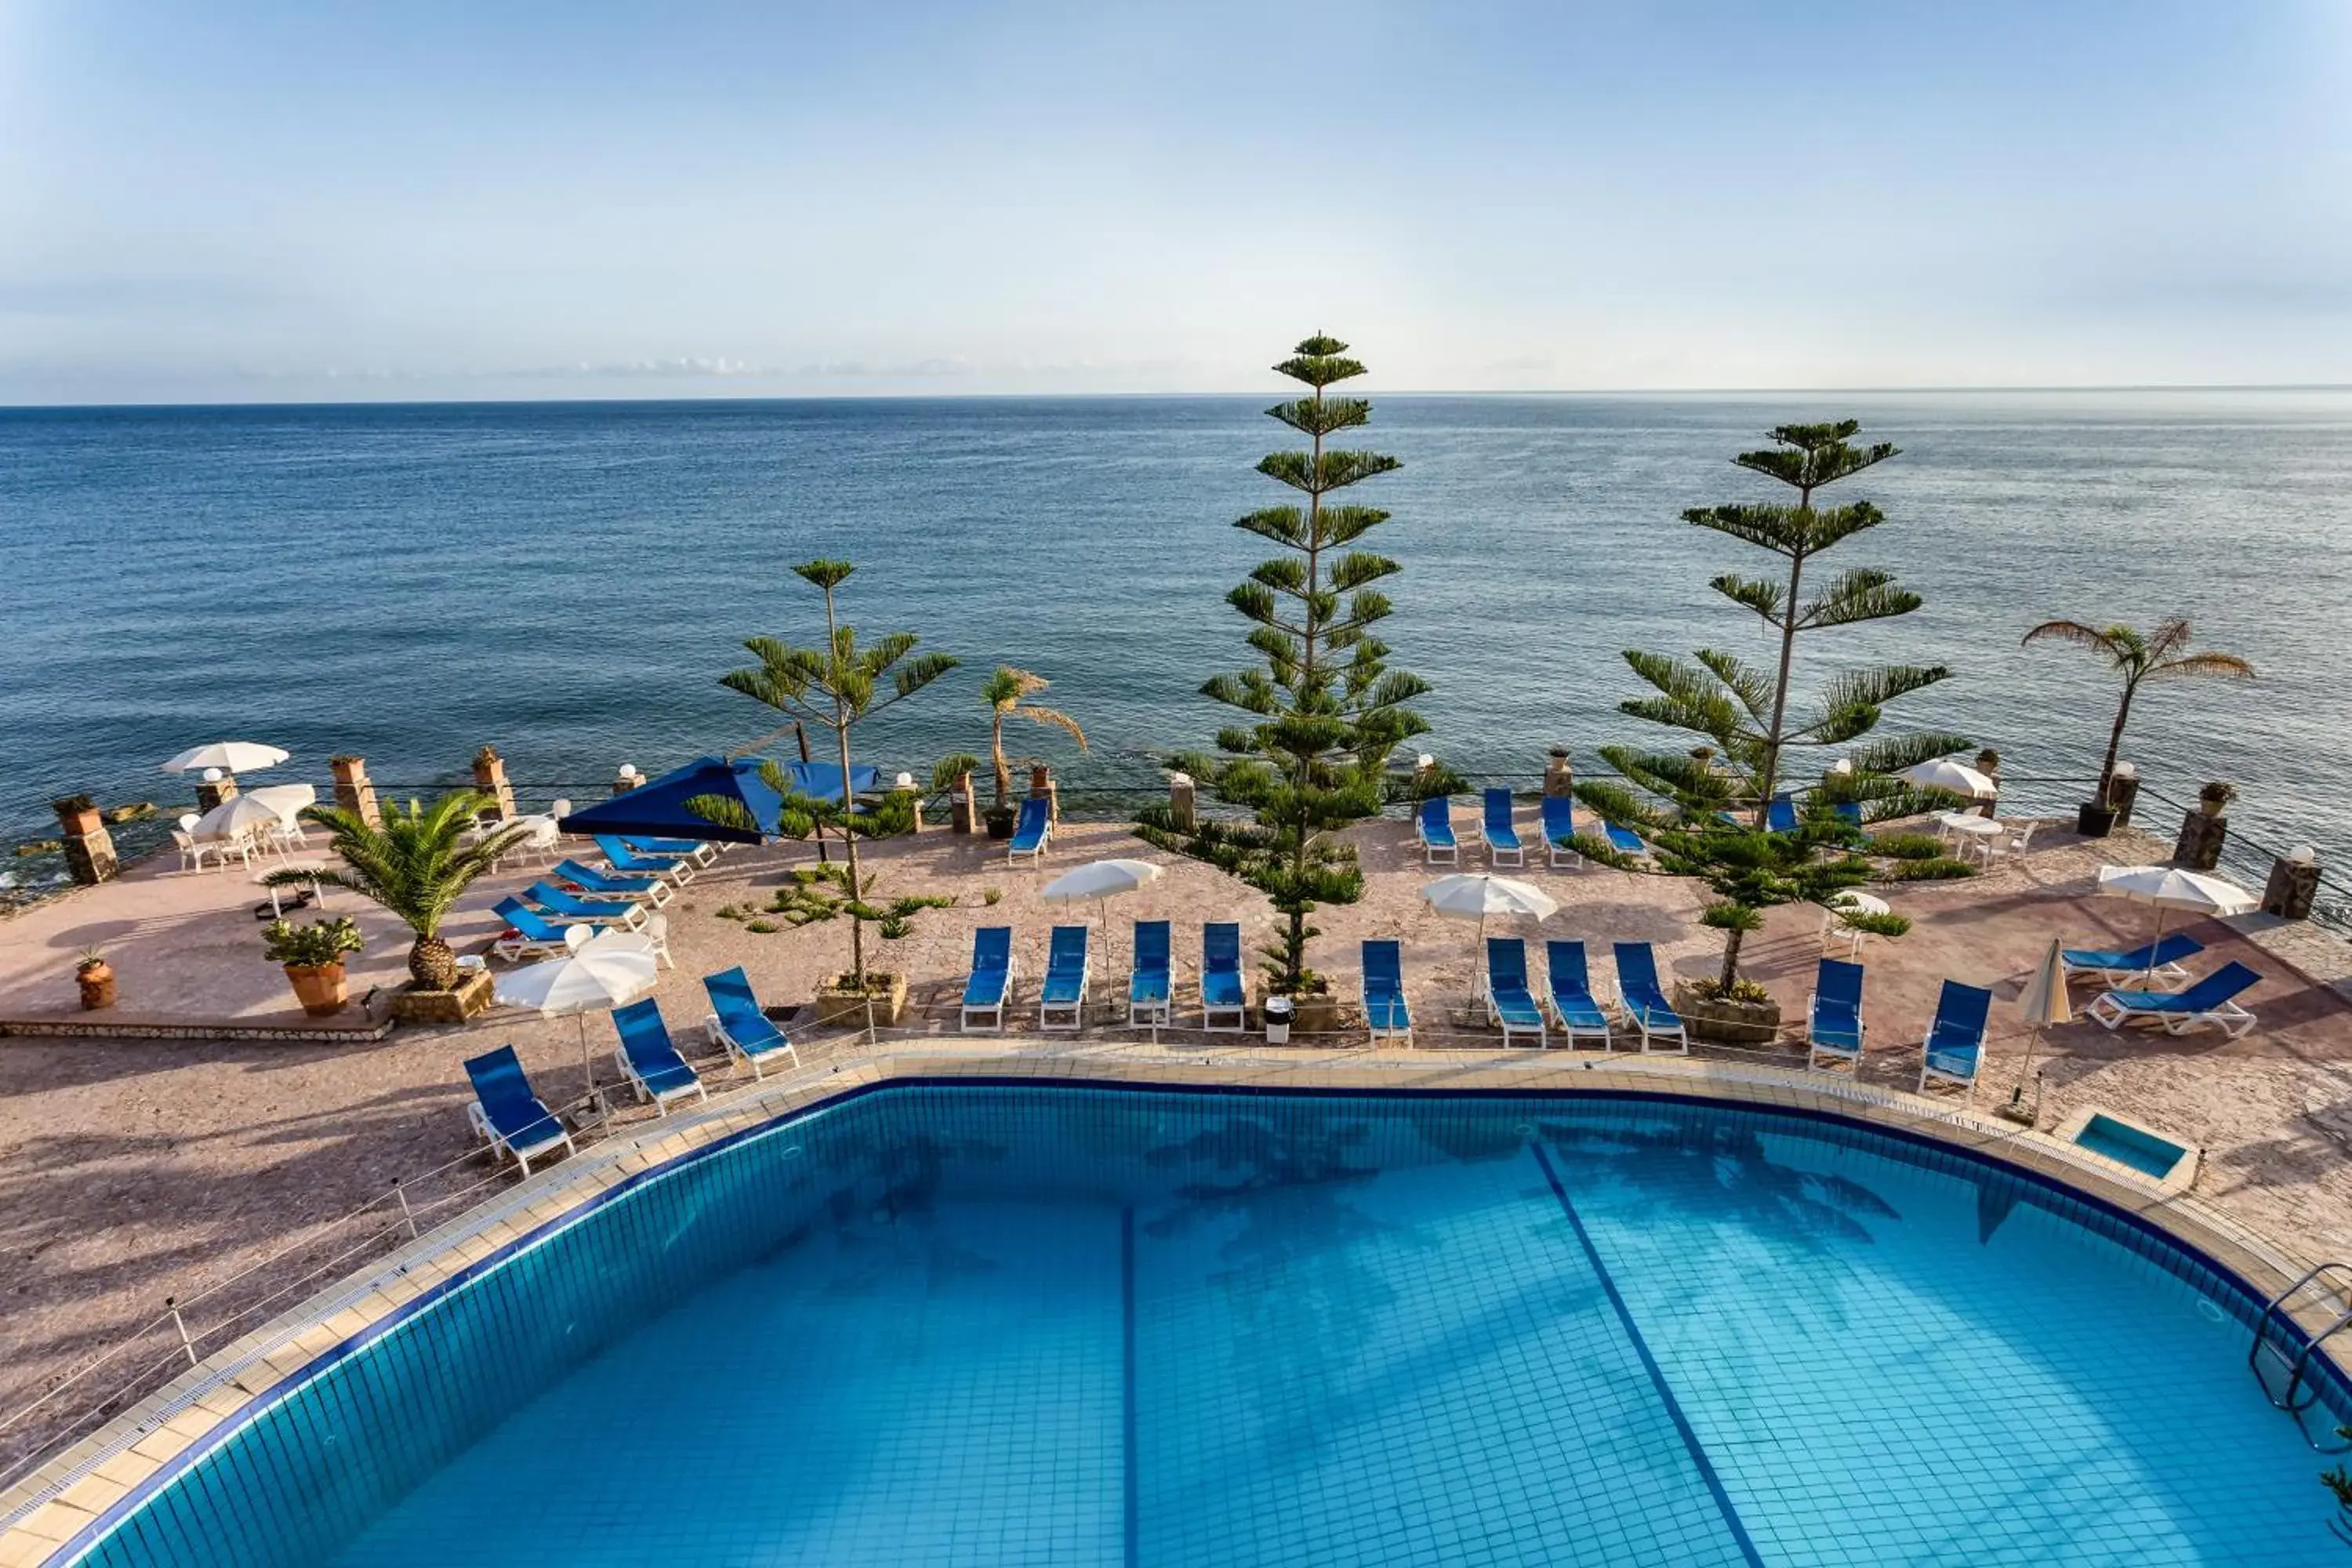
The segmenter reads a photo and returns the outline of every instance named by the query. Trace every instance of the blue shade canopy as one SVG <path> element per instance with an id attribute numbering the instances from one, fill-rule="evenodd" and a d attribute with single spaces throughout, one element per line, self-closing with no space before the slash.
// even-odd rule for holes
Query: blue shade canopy
<path id="1" fill-rule="evenodd" d="M 600 801 L 560 820 L 559 829 L 571 834 L 682 837 L 713 841 L 755 844 L 779 830 L 780 796 L 760 777 L 761 762 L 758 758 L 728 759 L 708 755 L 610 799 Z M 737 799 L 761 829 L 757 833 L 713 823 L 688 809 L 687 801 L 706 795 Z"/>
<path id="2" fill-rule="evenodd" d="M 836 763 L 793 762 L 786 766 L 798 794 L 837 803 L 842 794 L 840 767 Z M 853 764 L 850 771 L 850 783 L 853 795 L 873 794 L 878 787 L 878 769 L 871 764 Z"/>

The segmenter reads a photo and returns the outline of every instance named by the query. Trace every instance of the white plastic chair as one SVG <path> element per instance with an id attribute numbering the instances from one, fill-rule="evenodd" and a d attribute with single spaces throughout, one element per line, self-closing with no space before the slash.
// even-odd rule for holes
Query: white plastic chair
<path id="1" fill-rule="evenodd" d="M 201 870 L 204 857 L 209 847 L 196 842 L 184 828 L 171 829 L 171 837 L 180 858 L 180 868 L 184 871 Z"/>

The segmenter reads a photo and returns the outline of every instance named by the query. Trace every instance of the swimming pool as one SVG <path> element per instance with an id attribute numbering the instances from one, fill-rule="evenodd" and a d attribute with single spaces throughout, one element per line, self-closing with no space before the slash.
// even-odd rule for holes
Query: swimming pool
<path id="1" fill-rule="evenodd" d="M 857 1093 L 640 1180 L 507 1255 L 312 1376 L 123 1515 L 86 1560 L 100 1564 L 940 1563 L 2308 1563 L 2331 1560 L 2318 1462 L 2246 1369 L 2249 1302 L 2193 1258 L 2105 1210 L 1955 1151 L 1827 1120 L 1661 1098 L 1278 1095 L 913 1082 Z"/>

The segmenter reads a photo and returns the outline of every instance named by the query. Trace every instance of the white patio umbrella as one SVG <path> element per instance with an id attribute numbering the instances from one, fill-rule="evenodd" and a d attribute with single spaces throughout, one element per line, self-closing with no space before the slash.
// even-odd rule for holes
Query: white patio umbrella
<path id="1" fill-rule="evenodd" d="M 1484 926 L 1488 916 L 1527 917 L 1540 921 L 1557 911 L 1558 902 L 1532 884 L 1484 873 L 1459 873 L 1424 884 L 1420 894 L 1434 911 L 1452 918 L 1478 920 L 1478 930 L 1474 947 L 1474 996 L 1484 996 L 1486 981 L 1483 942 Z"/>
<path id="2" fill-rule="evenodd" d="M 1924 787 L 1940 789 L 1974 800 L 1994 799 L 1998 796 L 1998 786 L 1991 778 L 1979 771 L 1947 758 L 1929 761 L 1905 770 L 1900 776 Z"/>
<path id="3" fill-rule="evenodd" d="M 162 771 L 169 773 L 200 772 L 216 767 L 228 774 L 264 769 L 286 763 L 289 754 L 283 750 L 256 742 L 226 740 L 194 747 L 182 752 L 162 764 Z"/>
<path id="4" fill-rule="evenodd" d="M 1110 962 L 1107 917 L 1108 899 L 1136 889 L 1159 879 L 1163 869 L 1156 864 L 1130 858 L 1111 858 L 1081 864 L 1043 888 L 1040 897 L 1048 904 L 1064 905 L 1092 900 L 1097 901 L 1103 923 L 1106 963 Z"/>
<path id="5" fill-rule="evenodd" d="M 656 976 L 656 956 L 652 943 L 642 935 L 616 931 L 590 935 L 585 926 L 572 926 L 567 931 L 568 954 L 517 967 L 499 979 L 493 994 L 500 1005 L 534 1008 L 545 1016 L 574 1016 L 578 1020 L 583 1066 L 591 1103 L 602 1110 L 601 1092 L 585 1032 L 586 1013 L 608 1012 L 651 989 Z"/>
<path id="6" fill-rule="evenodd" d="M 2151 947 L 2161 940 L 2167 910 L 2183 910 L 2215 917 L 2244 913 L 2258 906 L 2257 897 L 2221 879 L 2162 864 L 2134 867 L 2101 867 L 2098 875 L 2098 890 L 2102 895 L 2121 897 L 2157 907 L 2157 920 Z M 2152 977 L 2153 964 L 2142 980 Z"/>
<path id="7" fill-rule="evenodd" d="M 280 820 L 279 812 L 268 802 L 246 794 L 231 797 L 199 817 L 191 836 L 197 838 L 234 839 L 241 834 Z"/>
<path id="8" fill-rule="evenodd" d="M 2072 1023 L 2071 999 L 2068 994 L 2061 939 L 2053 938 L 2042 960 L 2019 998 L 2019 1010 L 2031 1030 L 2028 1052 L 2010 1102 L 2012 1108 L 2021 1104 L 2023 1087 L 2032 1070 L 2033 1058 L 2043 1028 Z"/>

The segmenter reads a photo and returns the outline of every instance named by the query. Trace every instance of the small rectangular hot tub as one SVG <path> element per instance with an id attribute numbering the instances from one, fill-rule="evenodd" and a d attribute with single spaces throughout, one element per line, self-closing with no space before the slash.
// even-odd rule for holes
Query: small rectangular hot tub
<path id="1" fill-rule="evenodd" d="M 2060 1140 L 2126 1167 L 2172 1193 L 2186 1189 L 2195 1178 L 2200 1150 L 2127 1121 L 2116 1113 L 2088 1107 L 2071 1117 L 2054 1134 Z"/>

